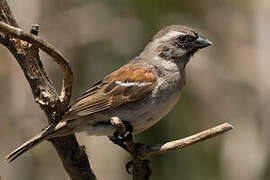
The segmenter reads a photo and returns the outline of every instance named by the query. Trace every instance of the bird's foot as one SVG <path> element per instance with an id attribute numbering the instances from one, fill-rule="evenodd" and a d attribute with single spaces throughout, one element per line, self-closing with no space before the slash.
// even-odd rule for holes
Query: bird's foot
<path id="1" fill-rule="evenodd" d="M 133 139 L 132 133 L 133 129 L 131 125 L 127 122 L 126 121 L 122 121 L 125 128 L 125 132 L 122 134 L 121 134 L 117 131 L 114 132 L 113 136 L 109 136 L 109 139 L 115 144 L 116 144 L 121 147 L 127 151 L 128 151 L 128 149 L 125 143 L 125 142 L 130 141 Z"/>

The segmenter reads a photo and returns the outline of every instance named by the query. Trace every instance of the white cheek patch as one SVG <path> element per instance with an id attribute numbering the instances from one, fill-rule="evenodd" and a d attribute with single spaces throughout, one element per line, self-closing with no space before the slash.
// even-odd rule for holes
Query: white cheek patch
<path id="1" fill-rule="evenodd" d="M 153 83 L 149 82 L 127 82 L 115 81 L 115 83 L 121 86 L 125 87 L 136 86 L 140 87 L 150 85 Z"/>

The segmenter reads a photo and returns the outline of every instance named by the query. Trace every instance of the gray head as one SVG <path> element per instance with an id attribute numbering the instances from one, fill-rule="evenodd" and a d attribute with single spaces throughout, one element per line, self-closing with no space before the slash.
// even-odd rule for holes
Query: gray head
<path id="1" fill-rule="evenodd" d="M 143 53 L 145 55 L 147 54 L 153 56 L 157 56 L 164 59 L 172 61 L 182 61 L 186 64 L 191 56 L 198 50 L 202 48 L 206 47 L 212 44 L 210 41 L 200 35 L 190 28 L 184 26 L 176 25 L 172 25 L 167 27 L 166 27 L 161 30 L 154 36 L 152 40 L 145 49 Z"/>

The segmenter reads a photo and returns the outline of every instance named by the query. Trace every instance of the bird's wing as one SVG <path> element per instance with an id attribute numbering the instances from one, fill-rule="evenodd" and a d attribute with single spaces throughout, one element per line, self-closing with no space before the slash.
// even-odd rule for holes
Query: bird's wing
<path id="1" fill-rule="evenodd" d="M 70 108 L 69 112 L 75 113 L 80 116 L 84 116 L 107 109 L 113 109 L 123 104 L 141 99 L 142 98 L 153 89 L 156 83 L 156 77 L 153 69 L 139 66 L 130 66 L 126 65 L 107 76 L 104 80 L 97 83 L 80 97 Z"/>

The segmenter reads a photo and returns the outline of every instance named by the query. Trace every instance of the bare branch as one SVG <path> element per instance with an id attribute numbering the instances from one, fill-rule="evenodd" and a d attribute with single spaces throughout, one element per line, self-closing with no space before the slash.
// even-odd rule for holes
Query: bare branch
<path id="1" fill-rule="evenodd" d="M 72 86 L 72 72 L 68 64 L 65 59 L 54 47 L 38 37 L 28 33 L 24 33 L 21 29 L 17 28 L 18 26 L 7 4 L 6 0 L 0 0 L 0 39 L 0 43 L 9 49 L 19 64 L 23 71 L 25 76 L 28 81 L 35 99 L 47 116 L 49 123 L 59 120 L 67 108 L 71 94 Z M 58 153 L 64 167 L 71 179 L 81 180 L 85 180 L 87 179 L 92 180 L 96 179 L 95 175 L 91 168 L 86 154 L 83 148 L 80 147 L 74 135 L 64 137 L 56 138 L 50 140 L 53 144 Z M 63 71 L 64 77 L 62 92 L 60 99 L 58 96 L 56 90 L 52 84 L 44 68 L 39 56 L 39 48 L 46 52 L 48 54 L 59 64 Z M 33 27 L 31 31 L 33 34 L 37 34 L 38 30 Z"/>
<path id="2" fill-rule="evenodd" d="M 138 150 L 139 151 L 138 155 L 140 159 L 144 159 L 160 154 L 178 150 L 194 144 L 200 142 L 205 141 L 209 139 L 224 133 L 234 128 L 233 127 L 230 123 L 225 123 L 220 125 L 201 132 L 185 138 L 169 142 L 163 144 L 149 145 L 145 146 Z"/>
<path id="3" fill-rule="evenodd" d="M 71 97 L 72 89 L 72 83 L 73 79 L 72 75 L 72 71 L 69 65 L 62 54 L 53 46 L 41 38 L 30 33 L 26 33 L 22 30 L 2 22 L 0 22 L 0 32 L 2 32 L 14 38 L 17 38 L 25 41 L 29 43 L 33 44 L 34 47 L 39 48 L 52 57 L 55 62 L 60 66 L 63 72 L 63 83 L 60 98 L 61 101 L 64 107 L 65 106 L 69 103 Z"/>
<path id="4" fill-rule="evenodd" d="M 201 132 L 185 138 L 169 142 L 163 144 L 147 145 L 139 143 L 134 143 L 133 138 L 131 138 L 126 141 L 124 141 L 125 147 L 120 143 L 118 145 L 127 150 L 132 156 L 132 160 L 129 165 L 133 167 L 132 175 L 133 173 L 133 179 L 142 179 L 147 180 L 149 177 L 151 172 L 148 165 L 148 161 L 146 159 L 156 155 L 173 151 L 179 150 L 183 148 L 194 144 L 200 142 L 205 141 L 209 139 L 224 133 L 234 128 L 230 123 L 224 123 L 220 125 Z M 126 132 L 122 130 L 125 129 L 124 123 L 118 117 L 114 117 L 110 120 L 112 124 L 116 130 L 120 135 L 124 135 Z M 110 139 L 115 143 L 111 137 Z"/>
<path id="5" fill-rule="evenodd" d="M 19 26 L 16 21 L 11 10 L 10 9 L 6 0 L 0 0 L 0 21 L 4 22 L 15 27 L 19 27 Z"/>

